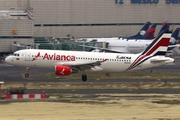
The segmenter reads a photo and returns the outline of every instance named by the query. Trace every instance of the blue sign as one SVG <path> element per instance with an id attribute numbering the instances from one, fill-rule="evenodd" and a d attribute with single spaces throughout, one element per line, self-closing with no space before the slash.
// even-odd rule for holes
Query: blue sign
<path id="1" fill-rule="evenodd" d="M 180 4 L 180 0 L 166 0 L 166 4 Z"/>
<path id="2" fill-rule="evenodd" d="M 131 0 L 131 4 L 158 4 L 159 2 L 159 0 Z"/>
<path id="3" fill-rule="evenodd" d="M 122 0 L 115 0 L 115 3 L 118 4 L 124 4 L 124 1 Z"/>
<path id="4" fill-rule="evenodd" d="M 160 0 L 130 0 L 131 4 L 158 4 Z M 167 4 L 180 4 L 180 0 L 165 0 L 163 1 Z M 115 0 L 115 4 L 124 4 L 124 0 Z"/>

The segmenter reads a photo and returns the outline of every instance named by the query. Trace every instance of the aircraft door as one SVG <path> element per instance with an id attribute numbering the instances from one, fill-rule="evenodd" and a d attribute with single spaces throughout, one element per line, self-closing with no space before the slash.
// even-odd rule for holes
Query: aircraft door
<path id="1" fill-rule="evenodd" d="M 30 61 L 31 53 L 32 52 L 29 51 L 25 52 L 25 61 Z"/>

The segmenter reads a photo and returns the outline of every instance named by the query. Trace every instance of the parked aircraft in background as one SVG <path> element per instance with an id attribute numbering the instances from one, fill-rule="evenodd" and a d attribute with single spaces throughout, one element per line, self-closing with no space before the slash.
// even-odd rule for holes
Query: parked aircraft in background
<path id="1" fill-rule="evenodd" d="M 146 22 L 144 25 L 137 34 L 126 38 L 127 39 L 139 39 L 143 37 L 146 33 L 149 28 L 150 24 L 150 22 Z"/>
<path id="2" fill-rule="evenodd" d="M 137 38 L 135 39 L 140 38 L 144 37 L 145 38 L 146 33 L 149 29 L 149 27 L 151 23 L 150 22 L 146 22 L 143 27 L 139 30 L 137 34 L 129 37 L 130 39 L 130 37 L 133 38 Z M 121 38 L 122 37 L 112 37 L 110 38 L 80 38 L 77 40 L 87 40 L 85 41 L 89 42 L 93 40 L 96 40 L 101 42 L 101 40 L 112 40 L 117 39 L 117 40 Z"/>
<path id="3" fill-rule="evenodd" d="M 95 71 L 119 72 L 126 71 L 139 70 L 163 65 L 174 62 L 174 59 L 169 57 L 165 57 L 170 39 L 171 35 L 172 34 L 167 32 L 165 33 L 161 33 L 142 53 L 138 54 L 131 54 L 109 53 L 101 53 L 87 52 L 73 51 L 51 50 L 29 49 L 21 50 L 14 52 L 14 54 L 7 57 L 6 56 L 5 62 L 12 65 L 36 68 L 38 67 L 51 68 L 55 69 L 55 74 L 61 76 L 65 76 L 69 75 L 73 73 L 82 72 L 82 80 L 85 81 L 87 80 L 87 76 L 85 73 L 86 70 Z M 25 77 L 29 77 L 29 68 L 28 71 L 25 75 Z"/>
<path id="4" fill-rule="evenodd" d="M 156 25 L 158 24 L 155 23 L 153 24 L 152 24 L 150 28 L 149 28 L 144 36 L 137 38 L 139 37 L 133 38 L 130 37 L 120 38 L 122 40 L 131 40 L 140 39 L 147 40 L 147 39 L 151 40 L 155 38 L 154 33 L 155 35 Z M 162 25 L 162 26 L 158 34 L 162 33 L 161 32 L 169 30 L 170 25 L 166 22 L 165 21 Z"/>
<path id="5" fill-rule="evenodd" d="M 108 52 L 125 53 L 134 53 L 134 54 L 142 52 L 144 49 L 148 47 L 148 45 L 155 39 L 151 40 L 143 40 L 139 39 L 140 40 L 115 40 L 103 41 L 108 43 L 107 44 L 108 48 L 95 47 L 91 46 L 79 45 L 82 46 L 87 47 L 95 49 L 93 52 L 98 52 L 103 51 Z M 168 47 L 168 50 L 171 50 L 177 46 L 178 46 L 180 45 L 176 45 L 177 41 L 178 41 L 179 29 L 180 28 L 176 28 L 173 32 L 171 38 L 171 40 Z"/>
<path id="6" fill-rule="evenodd" d="M 148 28 L 146 32 L 144 30 L 141 29 L 137 34 L 138 35 L 135 35 L 132 37 L 133 36 L 129 37 L 119 37 L 103 38 L 81 38 L 78 40 L 85 40 L 87 42 L 95 41 L 98 42 L 110 42 L 112 40 L 127 40 L 125 41 L 129 40 L 127 41 L 132 40 L 153 40 L 155 37 L 154 36 L 156 28 L 156 24 L 157 25 L 155 22 L 154 24 L 152 24 L 150 28 Z M 162 33 L 161 32 L 169 30 L 170 25 L 166 22 L 164 22 L 158 34 Z M 144 25 L 147 26 L 147 23 Z M 141 36 L 139 35 L 140 33 L 141 35 Z M 144 31 L 145 32 L 141 32 L 143 31 Z"/>
<path id="7" fill-rule="evenodd" d="M 158 24 L 154 23 L 153 23 L 149 29 L 147 31 L 145 35 L 139 38 L 135 38 L 138 39 L 153 39 L 154 37 L 155 32 L 156 28 L 156 25 Z"/>
<path id="8" fill-rule="evenodd" d="M 147 31 L 146 31 L 144 35 L 138 37 L 138 36 L 131 37 L 133 36 L 129 37 L 120 37 L 117 39 L 126 40 L 130 40 L 141 39 L 145 39 L 145 40 L 149 39 L 153 39 L 154 37 L 155 32 L 156 28 L 156 25 L 158 24 L 154 23 L 150 26 L 152 27 L 149 27 Z"/>
<path id="9" fill-rule="evenodd" d="M 161 29 L 160 30 L 158 34 L 159 34 L 163 31 L 169 30 L 170 28 L 170 27 L 169 23 L 165 22 L 164 22 Z"/>

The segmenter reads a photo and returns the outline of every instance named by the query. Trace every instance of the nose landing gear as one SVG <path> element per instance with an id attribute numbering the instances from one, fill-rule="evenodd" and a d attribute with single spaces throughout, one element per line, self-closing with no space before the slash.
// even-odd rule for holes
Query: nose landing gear
<path id="1" fill-rule="evenodd" d="M 30 76 L 29 75 L 28 73 L 25 73 L 25 76 L 26 78 Z"/>
<path id="2" fill-rule="evenodd" d="M 29 77 L 29 72 L 30 68 L 28 67 L 27 66 L 25 76 L 26 78 Z"/>

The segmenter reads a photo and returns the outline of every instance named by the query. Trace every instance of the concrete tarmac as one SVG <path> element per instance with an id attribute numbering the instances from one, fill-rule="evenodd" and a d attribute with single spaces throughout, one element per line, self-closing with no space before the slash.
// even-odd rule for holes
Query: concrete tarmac
<path id="1" fill-rule="evenodd" d="M 108 89 L 98 89 L 94 90 L 92 89 L 76 90 L 73 89 L 69 90 L 70 89 L 62 90 L 41 90 L 38 89 L 34 90 L 28 90 L 24 93 L 35 93 L 40 94 L 38 93 L 54 94 L 83 94 L 87 95 L 104 94 L 180 94 L 180 89 L 153 89 L 155 90 L 151 89 L 145 89 L 141 90 L 143 89 L 134 90 L 122 89 L 124 90 L 120 89 L 116 89 L 112 90 Z M 4 90 L 1 92 L 5 93 L 9 91 Z"/>
<path id="2" fill-rule="evenodd" d="M 40 74 L 44 74 L 52 72 L 54 72 L 54 69 L 40 68 L 34 68 L 30 69 L 30 77 L 27 79 L 26 80 L 23 76 L 23 73 L 26 73 L 26 68 L 22 67 L 13 66 L 0 63 L 0 81 L 9 82 L 24 82 L 22 83 L 31 82 L 80 82 L 81 80 L 81 76 L 79 76 L 79 79 L 75 80 L 67 80 L 61 79 L 63 80 L 57 79 L 51 79 L 39 77 Z M 177 72 L 179 72 L 180 70 L 180 59 L 177 59 L 175 64 L 166 65 L 159 67 L 143 70 L 141 71 L 146 71 L 150 72 L 151 70 L 154 71 Z M 96 80 L 89 78 L 87 82 L 153 82 L 157 80 L 151 79 L 145 79 L 147 80 L 139 79 L 132 79 L 134 80 L 128 79 L 116 79 Z M 180 82 L 180 80 L 169 80 L 172 82 Z"/>
<path id="3" fill-rule="evenodd" d="M 128 94 L 142 94 L 146 93 L 166 94 L 179 94 L 180 92 L 180 90 L 178 89 L 166 89 L 152 90 L 154 89 L 148 90 L 130 90 L 126 89 L 124 90 L 120 89 L 112 90 L 105 90 L 107 89 L 102 90 L 98 89 L 99 90 L 72 90 L 74 89 L 70 90 L 28 90 L 25 92 L 30 93 L 40 93 L 44 92 L 50 94 L 56 93 L 75 94 L 95 94 L 106 93 L 113 94 L 117 93 Z M 81 82 L 81 79 L 74 80 L 70 80 L 50 79 L 33 76 L 33 79 L 28 80 L 23 78 L 21 74 L 26 72 L 26 69 L 23 67 L 19 67 L 3 64 L 5 63 L 0 63 L 0 81 L 4 81 L 5 83 L 12 82 L 28 83 L 31 82 Z M 88 82 L 94 83 L 107 82 L 157 82 L 157 80 L 151 79 L 145 79 L 147 80 L 141 79 L 118 79 L 100 80 L 88 79 L 87 83 Z M 164 71 L 175 72 L 179 72 L 180 68 L 180 59 L 177 59 L 175 64 L 167 65 L 150 69 L 142 70 L 145 71 L 151 71 L 149 70 L 158 71 Z M 55 70 L 51 69 L 37 68 L 38 69 L 33 68 L 35 69 L 31 69 L 30 73 L 37 74 L 45 74 L 49 72 L 53 72 Z M 168 80 L 166 81 L 175 82 L 180 82 L 180 79 L 175 79 L 177 80 Z M 8 92 L 5 90 L 1 92 Z"/>

